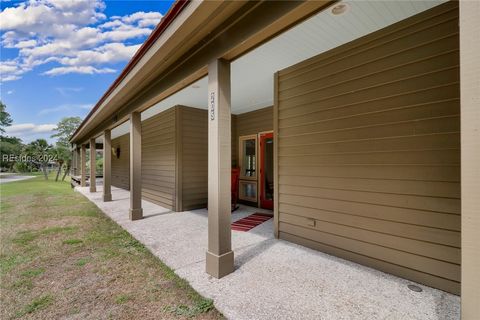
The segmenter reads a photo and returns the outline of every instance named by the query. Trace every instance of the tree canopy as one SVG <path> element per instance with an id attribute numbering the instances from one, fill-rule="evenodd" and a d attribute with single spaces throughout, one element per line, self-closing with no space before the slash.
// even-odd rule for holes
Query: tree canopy
<path id="1" fill-rule="evenodd" d="M 61 119 L 54 130 L 56 133 L 51 136 L 53 138 L 57 138 L 57 144 L 64 147 L 68 147 L 70 138 L 75 131 L 81 123 L 82 121 L 80 117 L 66 117 Z"/>
<path id="2" fill-rule="evenodd" d="M 5 133 L 5 127 L 11 126 L 11 125 L 13 121 L 10 115 L 6 110 L 6 105 L 2 102 L 0 100 L 0 133 Z"/>

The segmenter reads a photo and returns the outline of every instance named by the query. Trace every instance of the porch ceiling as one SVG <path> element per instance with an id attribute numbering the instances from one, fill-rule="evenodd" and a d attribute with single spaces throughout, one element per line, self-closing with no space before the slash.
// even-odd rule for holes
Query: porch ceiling
<path id="1" fill-rule="evenodd" d="M 378 30 L 445 2 L 445 0 L 425 1 L 410 0 L 408 1 L 366 1 L 346 2 L 348 7 L 347 12 L 336 16 L 331 13 L 331 7 L 322 11 L 232 62 L 232 114 L 240 114 L 273 105 L 273 74 L 278 71 Z M 142 121 L 176 105 L 184 105 L 207 110 L 207 78 L 204 77 L 151 107 L 142 113 Z M 112 129 L 112 139 L 129 132 L 128 121 Z"/>

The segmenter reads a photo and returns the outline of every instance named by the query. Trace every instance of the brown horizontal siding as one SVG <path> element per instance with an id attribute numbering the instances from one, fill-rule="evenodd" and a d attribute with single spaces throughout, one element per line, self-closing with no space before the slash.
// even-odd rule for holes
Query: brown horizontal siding
<path id="1" fill-rule="evenodd" d="M 426 283 L 431 286 L 437 288 L 451 288 L 447 291 L 456 292 L 460 292 L 460 282 L 448 279 L 403 266 L 405 265 L 392 263 L 386 260 L 373 258 L 366 255 L 359 254 L 358 252 L 346 250 L 337 246 L 329 245 L 323 242 L 282 231 L 280 231 L 278 236 L 282 239 L 303 245 L 310 248 L 314 249 L 352 261 L 380 270 L 386 271 L 392 274 L 421 283 Z M 294 232 L 298 234 L 303 234 L 303 232 Z"/>
<path id="2" fill-rule="evenodd" d="M 181 134 L 181 145 L 179 146 L 181 154 L 181 161 L 182 179 L 181 183 L 182 193 L 182 210 L 188 210 L 206 207 L 208 202 L 208 126 L 207 111 L 188 107 L 180 106 L 180 122 L 179 134 Z"/>
<path id="3" fill-rule="evenodd" d="M 460 287 L 460 159 L 458 7 L 456 3 L 450 2 L 278 72 L 278 89 L 275 108 L 277 113 L 278 217 L 279 237 L 292 241 L 457 294 Z"/>
<path id="4" fill-rule="evenodd" d="M 232 127 L 232 160 L 233 158 L 237 165 L 239 160 L 238 157 L 239 147 L 238 145 L 239 137 L 247 135 L 258 134 L 259 132 L 272 131 L 273 129 L 273 107 L 267 107 L 261 109 L 239 115 L 235 115 L 232 119 L 234 123 Z"/>
<path id="5" fill-rule="evenodd" d="M 113 152 L 111 162 L 112 177 L 111 184 L 116 187 L 124 189 L 129 190 L 130 185 L 129 178 L 130 174 L 129 169 L 130 159 L 129 134 L 125 134 L 112 140 L 112 146 Z M 120 157 L 117 159 L 116 152 L 117 148 L 120 148 Z"/>
<path id="6" fill-rule="evenodd" d="M 142 198 L 157 204 L 163 207 L 173 210 L 174 206 L 175 188 L 175 112 L 173 107 L 152 117 L 142 122 Z"/>

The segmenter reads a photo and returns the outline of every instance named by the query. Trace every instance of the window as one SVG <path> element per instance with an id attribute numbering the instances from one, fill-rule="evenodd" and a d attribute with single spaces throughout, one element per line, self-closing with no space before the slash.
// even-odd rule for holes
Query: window
<path id="1" fill-rule="evenodd" d="M 257 172 L 257 135 L 249 136 L 240 137 L 239 141 L 240 143 L 240 168 L 241 170 L 240 179 L 256 180 Z"/>

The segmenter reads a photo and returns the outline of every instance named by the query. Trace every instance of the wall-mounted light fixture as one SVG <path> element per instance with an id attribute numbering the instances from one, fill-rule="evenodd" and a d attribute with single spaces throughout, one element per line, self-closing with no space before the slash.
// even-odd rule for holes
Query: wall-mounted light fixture
<path id="1" fill-rule="evenodd" d="M 118 159 L 120 158 L 120 154 L 121 152 L 120 147 L 115 147 L 117 148 L 112 148 L 112 152 L 116 157 Z"/>

